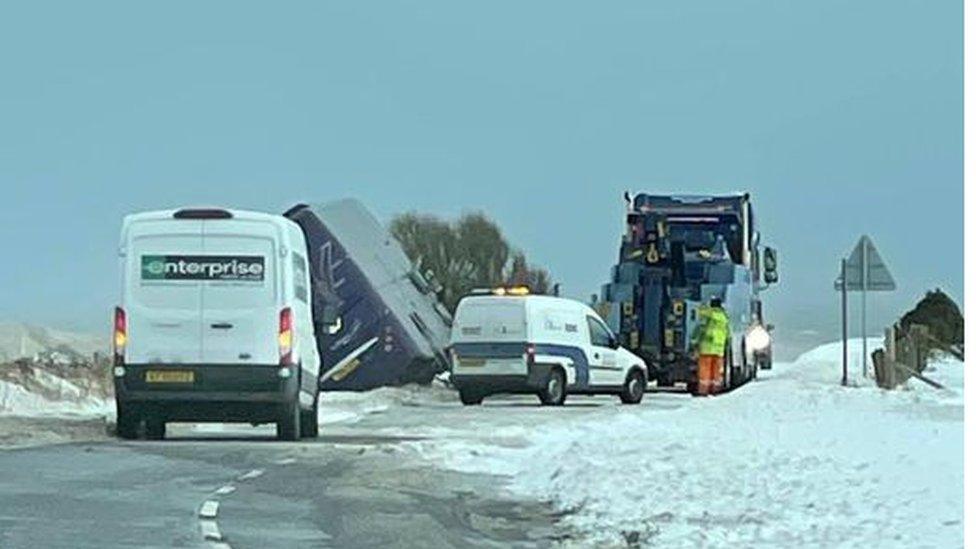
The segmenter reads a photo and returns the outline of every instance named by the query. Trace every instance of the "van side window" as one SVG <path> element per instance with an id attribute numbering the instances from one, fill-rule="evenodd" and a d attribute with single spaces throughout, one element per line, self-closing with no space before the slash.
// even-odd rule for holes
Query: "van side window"
<path id="1" fill-rule="evenodd" d="M 294 292 L 295 298 L 305 303 L 308 303 L 307 270 L 305 259 L 296 252 L 292 252 L 292 257 L 294 276 Z"/>
<path id="2" fill-rule="evenodd" d="M 592 317 L 588 316 L 587 318 L 587 322 L 590 334 L 590 340 L 592 345 L 601 347 L 610 348 L 611 346 L 612 336 L 601 323 Z"/>

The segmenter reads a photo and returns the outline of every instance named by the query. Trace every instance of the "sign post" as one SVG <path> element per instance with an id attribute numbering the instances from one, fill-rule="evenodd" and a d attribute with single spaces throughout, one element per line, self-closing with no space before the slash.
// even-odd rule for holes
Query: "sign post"
<path id="1" fill-rule="evenodd" d="M 872 291 L 893 291 L 896 287 L 894 279 L 870 238 L 864 234 L 860 239 L 846 260 L 842 260 L 841 273 L 835 283 L 835 289 L 842 292 L 842 323 L 844 376 L 842 382 L 847 385 L 847 290 L 862 291 L 861 324 L 862 346 L 862 376 L 868 377 L 867 356 L 867 292 Z"/>
<path id="2" fill-rule="evenodd" d="M 843 364 L 842 385 L 847 387 L 848 381 L 848 329 L 847 298 L 846 259 L 841 259 L 841 292 L 842 314 L 842 343 L 843 355 L 842 360 Z"/>

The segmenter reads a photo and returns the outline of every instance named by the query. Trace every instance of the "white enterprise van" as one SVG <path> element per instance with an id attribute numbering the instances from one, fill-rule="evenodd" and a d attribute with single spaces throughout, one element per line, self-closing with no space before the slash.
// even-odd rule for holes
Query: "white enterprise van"
<path id="1" fill-rule="evenodd" d="M 291 441 L 303 436 L 317 436 L 318 380 L 320 361 L 314 337 L 310 300 L 310 286 L 305 238 L 298 225 L 282 216 L 220 209 L 186 209 L 133 214 L 124 219 L 120 246 L 122 293 L 114 324 L 114 378 L 116 394 L 118 435 L 135 439 L 143 425 L 146 438 L 164 438 L 167 421 L 276 423 L 278 438 Z"/>
<path id="2" fill-rule="evenodd" d="M 529 295 L 526 288 L 499 289 L 469 296 L 460 301 L 455 316 L 451 335 L 452 380 L 464 405 L 480 404 L 486 396 L 499 393 L 536 393 L 544 405 L 561 405 L 569 393 L 596 394 L 618 394 L 624 403 L 635 404 L 641 402 L 647 383 L 647 367 L 643 360 L 620 346 L 602 319 L 588 306 L 573 300 L 554 297 Z"/>

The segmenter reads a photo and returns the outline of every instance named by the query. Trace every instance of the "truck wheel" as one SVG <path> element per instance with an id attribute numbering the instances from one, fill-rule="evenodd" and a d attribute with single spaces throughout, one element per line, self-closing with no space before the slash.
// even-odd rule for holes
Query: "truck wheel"
<path id="1" fill-rule="evenodd" d="M 116 433 L 120 438 L 129 440 L 137 438 L 138 434 L 138 429 L 140 418 L 132 409 L 117 402 L 117 414 Z"/>
<path id="2" fill-rule="evenodd" d="M 669 373 L 664 373 L 659 375 L 657 379 L 657 387 L 673 387 L 675 383 L 673 374 Z"/>
<path id="3" fill-rule="evenodd" d="M 286 405 L 276 425 L 276 432 L 278 440 L 289 441 L 295 441 L 299 440 L 300 432 L 300 409 L 296 398 L 296 401 Z"/>
<path id="4" fill-rule="evenodd" d="M 302 437 L 313 438 L 317 438 L 319 435 L 318 414 L 319 404 L 319 391 L 316 391 L 314 397 L 312 408 L 310 411 L 301 411 L 301 423 L 300 428 Z"/>
<path id="5" fill-rule="evenodd" d="M 539 399 L 543 405 L 552 406 L 562 405 L 565 401 L 566 397 L 566 382 L 565 377 L 561 369 L 553 368 L 549 372 L 546 378 L 545 383 L 539 394 Z"/>
<path id="6" fill-rule="evenodd" d="M 628 374 L 622 391 L 620 395 L 620 399 L 623 404 L 640 404 L 646 388 L 646 380 L 644 374 L 639 369 L 634 369 Z"/>
<path id="7" fill-rule="evenodd" d="M 467 406 L 474 405 L 478 405 L 482 404 L 484 397 L 481 393 L 468 389 L 469 390 L 461 389 L 459 392 L 460 399 L 463 405 Z"/>
<path id="8" fill-rule="evenodd" d="M 740 384 L 743 372 L 742 370 L 736 367 L 735 358 L 730 340 L 726 344 L 726 351 L 723 358 L 724 365 L 723 367 L 727 374 L 726 376 L 727 384 L 722 388 L 722 392 L 728 392 L 735 388 Z"/>
<path id="9" fill-rule="evenodd" d="M 148 417 L 145 422 L 145 435 L 147 440 L 162 440 L 165 438 L 166 428 L 166 424 L 164 420 L 160 418 Z"/>

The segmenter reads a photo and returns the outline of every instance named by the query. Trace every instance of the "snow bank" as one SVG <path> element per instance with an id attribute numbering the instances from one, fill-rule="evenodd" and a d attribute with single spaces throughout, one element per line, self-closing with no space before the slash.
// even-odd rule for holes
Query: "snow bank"
<path id="1" fill-rule="evenodd" d="M 385 387 L 366 392 L 322 392 L 319 409 L 319 425 L 346 424 L 355 424 L 370 415 L 388 411 L 392 408 L 409 407 L 439 402 L 446 403 L 457 403 L 457 395 L 455 391 L 439 385 L 425 386 L 410 385 L 403 387 Z"/>
<path id="2" fill-rule="evenodd" d="M 510 489 L 523 496 L 549 500 L 567 514 L 565 520 L 595 545 L 624 545 L 625 534 L 662 546 L 815 546 L 954 547 L 962 545 L 963 415 L 961 399 L 914 383 L 900 391 L 883 391 L 865 383 L 857 389 L 840 387 L 840 342 L 810 351 L 791 364 L 777 364 L 773 372 L 762 372 L 758 381 L 719 398 L 695 399 L 682 395 L 650 394 L 640 407 L 603 406 L 585 414 L 543 408 L 544 414 L 525 414 L 525 422 L 512 425 L 512 410 L 478 409 L 479 433 L 413 444 L 422 455 L 458 470 L 507 476 Z M 933 367 L 932 376 L 961 387 L 962 364 L 943 361 Z M 498 441 L 522 438 L 522 444 L 502 444 Z M 859 342 L 850 352 L 860 355 Z"/>
<path id="3" fill-rule="evenodd" d="M 114 408 L 110 400 L 89 395 L 80 387 L 64 379 L 41 370 L 35 370 L 31 385 L 36 390 L 31 390 L 21 384 L 10 381 L 0 380 L 0 416 L 60 416 L 65 415 L 88 416 L 99 416 L 109 414 Z"/>
<path id="4" fill-rule="evenodd" d="M 43 327 L 17 323 L 0 322 L 0 361 L 6 362 L 21 358 L 30 358 L 39 353 L 55 351 L 61 351 L 71 355 L 76 355 L 86 358 L 90 358 L 94 352 L 108 353 L 110 347 L 108 337 L 64 331 Z"/>

